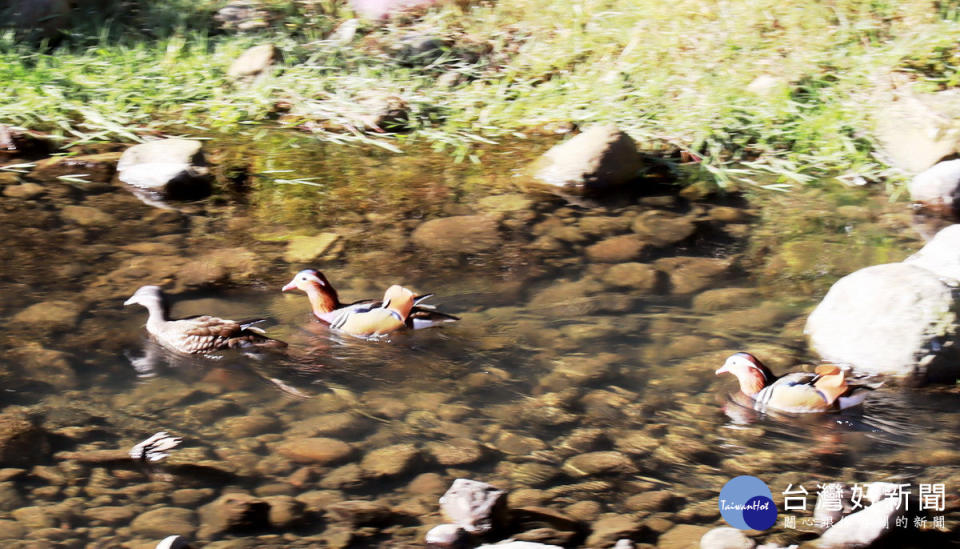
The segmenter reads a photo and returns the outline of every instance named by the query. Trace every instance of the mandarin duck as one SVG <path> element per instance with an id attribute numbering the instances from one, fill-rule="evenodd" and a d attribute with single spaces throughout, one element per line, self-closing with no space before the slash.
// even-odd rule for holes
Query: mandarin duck
<path id="1" fill-rule="evenodd" d="M 716 374 L 730 373 L 737 377 L 742 393 L 752 399 L 754 409 L 763 412 L 770 410 L 792 413 L 814 413 L 845 409 L 862 403 L 871 387 L 860 385 L 849 385 L 846 380 L 847 370 L 836 365 L 826 364 L 817 366 L 814 372 L 794 372 L 777 377 L 751 353 L 739 352 L 728 357 L 722 367 L 716 370 Z"/>
<path id="2" fill-rule="evenodd" d="M 416 297 L 412 291 L 397 284 L 387 289 L 382 302 L 345 308 L 325 313 L 317 317 L 329 324 L 331 329 L 357 336 L 371 338 L 381 337 L 406 327 L 406 323 L 415 303 Z"/>
<path id="3" fill-rule="evenodd" d="M 123 305 L 139 304 L 146 308 L 149 314 L 146 326 L 148 332 L 161 346 L 180 353 L 191 354 L 200 354 L 229 349 L 280 349 L 286 347 L 286 343 L 265 336 L 261 330 L 253 325 L 262 321 L 262 319 L 241 322 L 204 315 L 175 320 L 169 320 L 168 307 L 164 294 L 158 286 L 142 286 Z"/>
<path id="4" fill-rule="evenodd" d="M 383 302 L 375 299 L 360 300 L 349 304 L 342 304 L 336 291 L 322 272 L 312 269 L 306 269 L 297 273 L 290 282 L 281 288 L 283 292 L 298 289 L 307 294 L 314 316 L 318 319 L 329 324 L 329 313 L 340 310 L 349 309 L 367 310 L 381 306 Z M 428 294 L 421 296 L 415 296 L 412 308 L 405 321 L 406 328 L 419 329 L 457 321 L 459 317 L 434 310 L 433 306 L 422 303 L 434 294 Z"/>

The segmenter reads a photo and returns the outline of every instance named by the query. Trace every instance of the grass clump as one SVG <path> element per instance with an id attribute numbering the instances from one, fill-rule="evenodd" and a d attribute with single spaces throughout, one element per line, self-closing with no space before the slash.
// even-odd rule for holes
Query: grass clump
<path id="1" fill-rule="evenodd" d="M 333 31 L 352 13 L 339 2 L 263 1 L 267 24 L 262 30 L 243 33 L 217 31 L 212 15 L 222 2 L 124 1 L 73 27 L 55 47 L 17 42 L 12 29 L 0 35 L 0 122 L 61 133 L 75 143 L 99 140 L 132 140 L 157 131 L 239 132 L 266 123 L 305 124 L 323 140 L 371 142 L 398 151 L 410 140 L 427 140 L 464 158 L 475 144 L 559 123 L 615 123 L 643 142 L 665 141 L 703 156 L 693 177 L 707 177 L 723 185 L 735 180 L 760 178 L 775 185 L 803 183 L 825 175 L 853 174 L 871 179 L 896 180 L 897 174 L 875 158 L 870 102 L 877 78 L 895 71 L 905 72 L 929 90 L 946 89 L 958 82 L 958 7 L 941 1 L 913 0 L 894 2 L 854 0 L 816 1 L 733 0 L 722 4 L 705 0 L 589 0 L 573 3 L 557 0 L 525 0 L 444 7 L 384 24 L 362 23 L 353 37 Z M 384 134 L 358 121 L 351 111 L 370 90 L 400 98 L 408 109 L 404 133 Z M 226 79 L 226 68 L 246 47 L 273 42 L 284 54 L 279 69 L 249 85 L 234 85 Z M 413 49 L 427 37 L 443 45 L 417 58 Z"/>

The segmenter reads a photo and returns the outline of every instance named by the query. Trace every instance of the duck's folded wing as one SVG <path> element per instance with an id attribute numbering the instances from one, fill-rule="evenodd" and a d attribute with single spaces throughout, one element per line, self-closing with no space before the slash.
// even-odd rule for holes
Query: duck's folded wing
<path id="1" fill-rule="evenodd" d="M 793 413 L 823 412 L 831 408 L 832 402 L 818 389 L 812 384 L 820 377 L 815 374 L 799 372 L 782 376 L 774 383 L 760 391 L 755 398 L 755 409 L 762 411 L 770 409 Z"/>
<path id="2" fill-rule="evenodd" d="M 354 335 L 366 336 L 386 334 L 404 326 L 403 320 L 395 313 L 390 310 L 381 308 L 361 312 L 345 311 L 335 317 L 331 323 L 331 328 Z"/>

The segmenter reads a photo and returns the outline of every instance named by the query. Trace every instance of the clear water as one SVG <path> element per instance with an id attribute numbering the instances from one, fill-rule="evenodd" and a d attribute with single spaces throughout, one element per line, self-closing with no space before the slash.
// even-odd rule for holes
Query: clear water
<path id="1" fill-rule="evenodd" d="M 882 387 L 858 410 L 816 417 L 762 417 L 727 400 L 736 384 L 713 373 L 731 351 L 751 350 L 779 373 L 811 360 L 801 334 L 805 315 L 835 279 L 861 266 L 901 259 L 923 244 L 903 204 L 890 204 L 879 191 L 831 186 L 782 194 L 757 192 L 689 201 L 665 191 L 603 203 L 569 203 L 556 196 L 527 190 L 521 167 L 539 151 L 526 142 L 489 149 L 482 165 L 452 164 L 445 154 L 426 151 L 400 156 L 274 136 L 254 149 L 233 144 L 209 146 L 222 178 L 237 185 L 206 201 L 164 210 L 145 205 L 121 187 L 97 193 L 59 181 L 44 181 L 45 194 L 31 200 L 3 198 L 0 307 L 3 317 L 0 405 L 28 410 L 50 432 L 51 452 L 6 481 L 16 495 L 0 503 L 0 520 L 18 518 L 15 509 L 37 505 L 57 516 L 55 530 L 38 534 L 70 546 L 109 547 L 160 539 L 125 521 L 92 518 L 87 508 L 125 506 L 137 515 L 165 505 L 195 510 L 227 491 L 299 497 L 318 490 L 335 500 L 374 499 L 394 508 L 390 519 L 378 529 L 356 528 L 349 546 L 417 546 L 427 528 L 442 523 L 435 491 L 419 492 L 417 481 L 438 477 L 446 487 L 458 476 L 487 481 L 512 492 L 511 505 L 543 505 L 576 516 L 586 527 L 605 512 L 707 527 L 722 524 L 715 502 L 722 484 L 737 474 L 756 475 L 769 484 L 780 509 L 787 484 L 803 483 L 814 495 L 817 482 L 894 482 L 945 483 L 949 494 L 946 528 L 957 532 L 956 491 L 960 483 L 960 395 L 955 387 Z M 371 342 L 340 336 L 312 321 L 305 296 L 281 294 L 280 289 L 300 267 L 323 269 L 345 302 L 377 296 L 393 282 L 436 294 L 433 304 L 463 318 L 457 325 L 395 336 L 389 341 Z M 269 317 L 268 333 L 291 344 L 287 355 L 177 358 L 151 344 L 144 335 L 145 309 L 121 307 L 123 301 L 144 284 L 163 284 L 172 296 L 174 316 L 212 314 L 227 318 Z M 642 264 L 676 256 L 728 258 L 732 265 L 691 294 L 675 295 L 665 274 L 653 288 L 638 290 L 609 283 L 608 264 L 591 259 L 586 248 L 607 237 L 631 233 L 630 223 L 616 222 L 656 210 L 695 220 L 696 232 L 674 244 L 647 248 L 635 259 Z M 429 251 L 411 241 L 411 231 L 427 219 L 484 212 L 498 222 L 497 246 L 474 254 Z M 213 533 L 209 539 L 244 539 L 262 546 L 336 546 L 337 523 L 309 504 L 303 521 L 293 526 Z M 183 436 L 185 445 L 162 464 L 88 463 L 67 452 L 127 448 L 161 429 Z M 316 433 L 345 440 L 357 450 L 343 465 L 313 466 L 291 462 L 276 451 L 279 444 Z M 289 237 L 331 231 L 341 236 L 332 253 L 310 263 L 283 260 Z M 396 474 L 381 477 L 362 470 L 366 454 L 395 444 L 413 444 L 420 453 Z M 53 300 L 75 305 L 77 314 L 58 325 L 16 317 L 29 306 Z M 569 459 L 589 451 L 618 451 L 624 460 L 607 470 L 583 475 L 571 471 Z M 440 464 L 438 448 L 464 438 L 478 443 L 483 455 L 451 465 Z M 705 305 L 700 295 L 717 287 L 754 289 L 729 304 Z M 760 537 L 784 543 L 809 539 L 811 528 L 778 526 Z M 632 496 L 664 488 L 676 498 L 651 509 L 636 507 Z M 607 217 L 614 228 L 588 233 L 583 218 Z M 484 199 L 501 195 L 531 201 L 517 210 Z M 914 532 L 925 543 L 946 544 L 952 536 Z M 658 532 L 651 525 L 635 534 L 636 540 L 656 543 Z M 194 499 L 174 495 L 185 487 L 204 491 Z M 267 417 L 259 426 L 240 421 L 250 417 Z M 96 207 L 102 218 L 72 206 Z M 42 473 L 53 467 L 63 479 Z"/>

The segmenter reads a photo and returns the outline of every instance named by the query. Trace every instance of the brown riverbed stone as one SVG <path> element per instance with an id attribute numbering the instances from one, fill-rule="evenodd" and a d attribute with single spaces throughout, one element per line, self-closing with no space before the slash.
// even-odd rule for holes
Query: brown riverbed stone
<path id="1" fill-rule="evenodd" d="M 477 253 L 490 250 L 498 246 L 500 242 L 496 221 L 491 217 L 480 215 L 463 215 L 430 220 L 418 226 L 411 235 L 413 242 L 422 247 L 439 252 L 462 253 Z"/>
<path id="2" fill-rule="evenodd" d="M 7 186 L 3 188 L 3 196 L 25 200 L 32 200 L 44 194 L 46 190 L 44 187 L 35 183 L 23 183 L 23 184 Z"/>
<path id="3" fill-rule="evenodd" d="M 592 524 L 592 532 L 586 541 L 586 546 L 593 548 L 612 547 L 620 538 L 631 538 L 640 533 L 641 525 L 638 519 L 629 515 L 609 515 L 601 518 Z"/>
<path id="4" fill-rule="evenodd" d="M 707 290 L 694 297 L 692 305 L 695 312 L 708 312 L 728 310 L 734 308 L 740 308 L 749 306 L 755 304 L 760 298 L 758 291 L 753 288 L 719 288 Z"/>
<path id="5" fill-rule="evenodd" d="M 596 262 L 617 263 L 635 260 L 641 255 L 648 244 L 642 239 L 634 235 L 621 235 L 607 238 L 587 247 L 585 251 L 587 258 Z"/>
<path id="6" fill-rule="evenodd" d="M 104 506 L 88 508 L 83 511 L 83 516 L 88 519 L 109 524 L 128 524 L 134 517 L 137 511 L 133 508 L 126 506 Z"/>
<path id="7" fill-rule="evenodd" d="M 47 434 L 31 417 L 18 411 L 10 411 L 0 415 L 0 465 L 28 465 L 46 458 L 50 449 Z"/>
<path id="8" fill-rule="evenodd" d="M 716 284 L 723 278 L 730 267 L 732 261 L 728 259 L 698 257 L 668 257 L 654 261 L 654 266 L 668 275 L 674 294 L 686 294 L 695 292 Z"/>
<path id="9" fill-rule="evenodd" d="M 652 245 L 660 247 L 670 245 L 685 240 L 695 232 L 696 226 L 692 219 L 668 212 L 652 210 L 640 214 L 632 223 L 632 230 Z"/>
<path id="10" fill-rule="evenodd" d="M 599 451 L 586 453 L 572 457 L 565 462 L 562 469 L 564 473 L 576 478 L 600 474 L 627 474 L 637 472 L 636 467 L 627 455 L 614 451 Z"/>
<path id="11" fill-rule="evenodd" d="M 231 417 L 217 423 L 217 427 L 229 438 L 234 440 L 242 438 L 251 437 L 265 433 L 272 432 L 276 432 L 281 426 L 280 421 L 275 417 L 264 415 L 247 415 L 245 416 Z"/>
<path id="12" fill-rule="evenodd" d="M 414 444 L 398 444 L 374 450 L 363 457 L 361 467 L 366 475 L 375 477 L 394 476 L 406 473 L 418 465 L 421 459 L 420 451 Z"/>
<path id="13" fill-rule="evenodd" d="M 454 438 L 439 442 L 432 442 L 427 445 L 427 450 L 439 464 L 446 466 L 451 466 L 466 465 L 474 463 L 482 459 L 484 453 L 482 448 L 476 441 L 466 438 Z"/>
<path id="14" fill-rule="evenodd" d="M 0 539 L 20 539 L 24 537 L 27 532 L 27 529 L 24 525 L 17 521 L 11 520 L 0 520 Z"/>
<path id="15" fill-rule="evenodd" d="M 279 454 L 299 463 L 313 463 L 321 465 L 328 465 L 347 460 L 353 455 L 354 451 L 353 447 L 346 443 L 332 438 L 316 437 L 290 440 L 281 444 L 276 448 Z"/>
<path id="16" fill-rule="evenodd" d="M 115 218 L 111 215 L 97 208 L 87 206 L 72 205 L 64 207 L 61 211 L 61 216 L 64 220 L 69 221 L 84 227 L 106 227 L 115 224 Z"/>
<path id="17" fill-rule="evenodd" d="M 159 539 L 176 534 L 191 538 L 197 529 L 197 517 L 193 510 L 175 507 L 160 507 L 146 512 L 136 517 L 130 525 L 131 531 L 138 534 Z"/>
<path id="18" fill-rule="evenodd" d="M 30 327 L 36 329 L 44 329 L 65 330 L 75 326 L 83 309 L 80 304 L 68 301 L 47 301 L 32 305 L 14 315 L 11 322 L 15 327 Z"/>
<path id="19" fill-rule="evenodd" d="M 642 292 L 649 292 L 656 288 L 659 277 L 659 272 L 653 266 L 641 263 L 631 262 L 615 264 L 603 274 L 602 278 L 603 282 L 610 286 L 618 288 L 628 288 Z"/>

